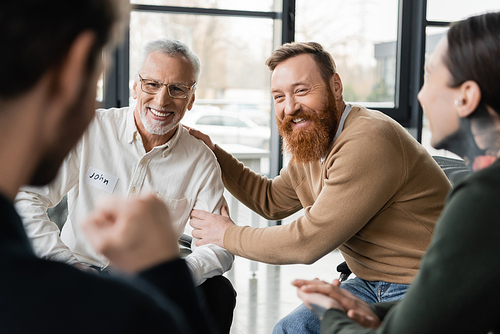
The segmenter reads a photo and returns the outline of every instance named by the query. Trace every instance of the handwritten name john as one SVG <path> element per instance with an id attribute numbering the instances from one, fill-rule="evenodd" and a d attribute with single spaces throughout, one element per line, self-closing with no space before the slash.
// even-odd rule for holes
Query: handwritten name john
<path id="1" fill-rule="evenodd" d="M 91 173 L 93 174 L 89 176 L 90 179 L 94 179 L 95 180 L 100 181 L 105 185 L 106 185 L 110 182 L 108 180 L 104 178 L 103 174 L 101 174 Z"/>

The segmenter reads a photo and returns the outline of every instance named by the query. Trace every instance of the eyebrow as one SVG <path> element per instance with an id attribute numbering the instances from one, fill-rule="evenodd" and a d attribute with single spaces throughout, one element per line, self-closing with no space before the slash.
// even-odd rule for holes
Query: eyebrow
<path id="1" fill-rule="evenodd" d="M 175 82 L 170 82 L 169 84 L 173 85 L 177 85 L 190 86 L 190 84 L 189 83 Z M 150 80 L 155 82 L 165 84 L 162 81 L 148 77 L 145 77 L 144 75 L 143 79 L 146 80 Z"/>
<path id="2" fill-rule="evenodd" d="M 292 84 L 292 87 L 296 87 L 302 85 L 310 85 L 310 84 L 300 81 L 299 82 L 295 82 L 297 83 Z M 282 91 L 277 89 L 273 89 L 272 88 L 271 93 L 280 92 Z"/>

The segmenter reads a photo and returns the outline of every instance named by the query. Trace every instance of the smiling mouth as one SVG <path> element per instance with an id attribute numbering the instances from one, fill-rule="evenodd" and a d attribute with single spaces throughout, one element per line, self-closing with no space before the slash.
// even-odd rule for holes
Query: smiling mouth
<path id="1" fill-rule="evenodd" d="M 292 119 L 292 123 L 297 124 L 298 124 L 302 123 L 306 121 L 306 119 L 302 118 L 294 118 L 296 119 Z"/>
<path id="2" fill-rule="evenodd" d="M 152 114 L 158 117 L 167 117 L 174 113 L 172 112 L 161 112 L 157 110 L 153 109 L 149 107 L 147 107 L 149 111 L 151 111 Z"/>

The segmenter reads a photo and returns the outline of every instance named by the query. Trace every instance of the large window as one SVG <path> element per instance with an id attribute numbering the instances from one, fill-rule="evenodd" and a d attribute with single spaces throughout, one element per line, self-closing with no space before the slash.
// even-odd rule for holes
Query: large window
<path id="1" fill-rule="evenodd" d="M 333 0 L 296 0 L 296 12 L 295 39 L 301 41 L 313 40 L 321 43 L 335 58 L 339 72 L 344 84 L 344 97 L 346 101 L 361 104 L 384 112 L 411 130 L 412 134 L 419 138 L 420 112 L 415 104 L 415 94 L 413 88 L 420 84 L 416 81 L 423 63 L 423 57 L 421 37 L 423 33 L 422 21 L 425 10 L 425 0 L 353 0 L 349 1 Z"/>
<path id="2" fill-rule="evenodd" d="M 297 0 L 297 9 L 295 35 L 296 41 L 315 41 L 321 43 L 333 56 L 344 85 L 344 100 L 351 102 L 361 102 L 367 106 L 393 108 L 395 104 L 397 35 L 398 31 L 398 0 L 353 0 L 349 1 L 337 0 Z"/>
<path id="3" fill-rule="evenodd" d="M 425 118 L 416 97 L 423 82 L 423 67 L 425 60 L 450 23 L 471 15 L 500 9 L 499 0 L 352 0 L 266 0 L 244 1 L 220 0 L 132 0 L 133 9 L 128 40 L 116 51 L 114 67 L 101 84 L 99 100 L 107 107 L 128 105 L 130 101 L 130 89 L 136 74 L 139 52 L 145 41 L 161 37 L 173 37 L 185 42 L 199 55 L 202 63 L 202 73 L 197 87 L 195 108 L 184 119 L 192 125 L 208 128 L 215 140 L 222 144 L 233 145 L 232 149 L 246 147 L 263 155 L 258 170 L 274 177 L 283 165 L 270 94 L 270 74 L 264 63 L 274 48 L 285 42 L 314 40 L 324 45 L 333 55 L 344 84 L 344 98 L 349 102 L 359 103 L 382 111 L 395 119 L 404 126 L 434 154 L 448 154 L 434 151 L 428 145 L 430 136 Z M 206 115 L 214 116 L 221 125 L 196 123 L 207 121 Z"/>
<path id="4" fill-rule="evenodd" d="M 497 0 L 478 0 L 474 1 L 464 0 L 427 0 L 427 8 L 426 17 L 429 22 L 440 21 L 450 22 L 460 20 L 475 14 L 480 14 L 489 11 L 496 11 L 500 10 L 500 2 Z"/>

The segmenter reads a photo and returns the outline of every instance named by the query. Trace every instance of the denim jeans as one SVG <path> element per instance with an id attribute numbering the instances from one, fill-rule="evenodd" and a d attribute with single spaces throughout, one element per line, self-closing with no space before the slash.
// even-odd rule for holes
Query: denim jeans
<path id="1" fill-rule="evenodd" d="M 393 301 L 402 299 L 410 285 L 403 284 L 389 283 L 381 281 L 366 281 L 356 277 L 342 282 L 340 287 L 350 292 L 367 303 L 373 303 Z M 302 304 L 279 321 L 275 326 L 273 330 L 273 334 L 289 334 L 320 333 L 320 320 L 303 304 Z"/>

